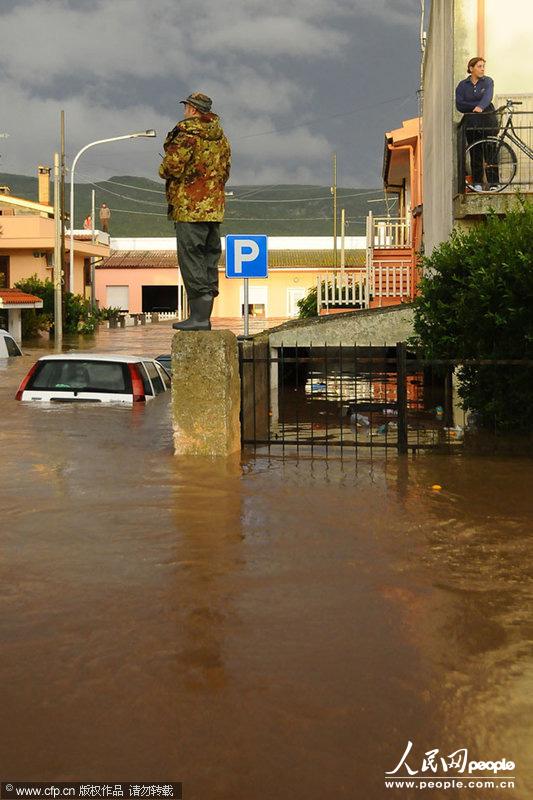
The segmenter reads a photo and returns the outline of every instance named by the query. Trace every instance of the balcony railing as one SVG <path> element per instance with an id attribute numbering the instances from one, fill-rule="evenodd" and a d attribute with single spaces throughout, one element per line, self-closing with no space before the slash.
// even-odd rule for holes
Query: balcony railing
<path id="1" fill-rule="evenodd" d="M 383 261 L 373 260 L 370 266 L 369 273 L 369 289 L 370 295 L 374 298 L 397 298 L 401 299 L 411 297 L 412 287 L 412 271 L 413 269 L 411 260 L 389 261 Z"/>
<path id="2" fill-rule="evenodd" d="M 488 115 L 476 113 L 465 114 L 457 128 L 457 133 L 458 193 L 491 194 L 522 192 L 533 192 L 533 111 L 517 111 L 513 105 L 502 112 Z"/>
<path id="3" fill-rule="evenodd" d="M 411 246 L 411 232 L 409 222 L 406 217 L 376 217 L 369 213 L 367 220 L 367 248 L 391 249 L 398 248 L 407 248 Z"/>
<path id="4" fill-rule="evenodd" d="M 319 314 L 322 310 L 340 308 L 347 309 L 367 308 L 369 304 L 367 276 L 364 271 L 349 272 L 337 271 L 317 276 L 317 309 Z"/>

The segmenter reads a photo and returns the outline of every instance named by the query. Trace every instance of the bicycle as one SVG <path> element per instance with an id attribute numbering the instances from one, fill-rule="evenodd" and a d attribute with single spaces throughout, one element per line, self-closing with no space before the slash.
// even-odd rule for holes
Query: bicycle
<path id="1" fill-rule="evenodd" d="M 502 123 L 505 114 L 506 119 L 497 136 L 487 136 L 472 143 L 465 151 L 465 161 L 467 154 L 470 158 L 470 164 L 475 163 L 478 159 L 483 165 L 484 182 L 478 185 L 465 182 L 466 187 L 471 191 L 478 193 L 491 192 L 500 192 L 512 183 L 516 175 L 518 159 L 515 152 L 508 142 L 503 140 L 509 140 L 523 153 L 529 158 L 533 160 L 533 150 L 521 139 L 513 125 L 513 106 L 523 105 L 521 101 L 507 99 L 506 104 L 497 109 L 495 113 L 502 114 Z"/>

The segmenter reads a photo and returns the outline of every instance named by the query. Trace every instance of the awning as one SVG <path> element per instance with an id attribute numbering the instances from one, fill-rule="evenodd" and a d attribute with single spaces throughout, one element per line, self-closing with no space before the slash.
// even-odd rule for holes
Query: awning
<path id="1" fill-rule="evenodd" d="M 43 300 L 38 297 L 21 291 L 21 290 L 15 288 L 13 289 L 0 289 L 0 309 L 4 308 L 8 310 L 14 309 L 35 308 L 43 308 Z"/>

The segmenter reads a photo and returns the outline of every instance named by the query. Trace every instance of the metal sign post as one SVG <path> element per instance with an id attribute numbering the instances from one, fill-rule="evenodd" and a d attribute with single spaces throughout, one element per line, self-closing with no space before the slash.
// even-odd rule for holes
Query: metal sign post
<path id="1" fill-rule="evenodd" d="M 249 337 L 249 279 L 245 277 L 244 280 L 243 294 L 244 302 L 244 336 Z"/>

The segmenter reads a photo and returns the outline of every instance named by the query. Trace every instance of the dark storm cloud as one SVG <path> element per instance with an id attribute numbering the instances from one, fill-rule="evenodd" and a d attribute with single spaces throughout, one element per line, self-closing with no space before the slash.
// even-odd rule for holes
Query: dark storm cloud
<path id="1" fill-rule="evenodd" d="M 177 100 L 195 89 L 212 95 L 234 146 L 233 182 L 329 182 L 331 152 L 338 151 L 341 183 L 378 183 L 383 134 L 417 112 L 419 0 L 295 0 L 289 5 L 283 0 L 164 0 L 102 0 L 90 3 L 73 0 L 2 2 L 0 13 L 3 46 L 0 55 L 0 88 L 7 113 L 0 126 L 11 134 L 4 149 L 3 171 L 32 173 L 38 161 L 49 162 L 57 143 L 59 110 L 66 109 L 69 152 L 73 153 L 88 141 L 154 126 L 162 136 L 174 123 L 179 113 Z M 98 178 L 111 172 L 155 175 L 161 142 L 139 142 L 100 147 L 85 156 L 79 168 Z"/>

